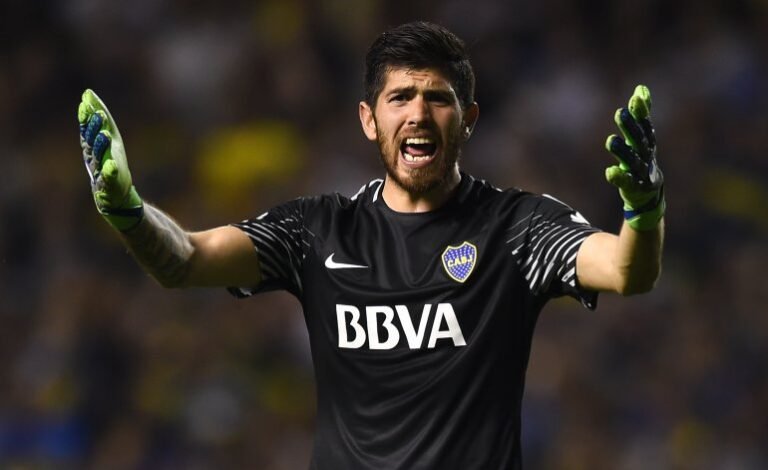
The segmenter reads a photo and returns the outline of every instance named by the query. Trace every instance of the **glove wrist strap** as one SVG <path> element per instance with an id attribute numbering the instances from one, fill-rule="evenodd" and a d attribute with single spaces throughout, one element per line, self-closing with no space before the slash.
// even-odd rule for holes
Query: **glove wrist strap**
<path id="1" fill-rule="evenodd" d="M 646 231 L 655 229 L 658 223 L 664 215 L 666 208 L 666 203 L 663 188 L 659 192 L 658 196 L 637 209 L 633 209 L 625 206 L 624 211 L 624 217 L 631 228 L 640 231 Z"/>
<path id="2" fill-rule="evenodd" d="M 134 208 L 111 210 L 104 210 L 100 211 L 105 220 L 117 230 L 121 232 L 125 232 L 129 231 L 135 227 L 140 223 L 144 216 L 143 203 L 141 206 Z"/>
<path id="3" fill-rule="evenodd" d="M 116 208 L 111 208 L 100 206 L 97 202 L 97 208 L 106 221 L 114 228 L 123 233 L 129 231 L 138 225 L 144 219 L 144 209 L 143 202 L 133 186 L 132 186 L 127 197 L 127 203 L 128 207 Z"/>
<path id="4" fill-rule="evenodd" d="M 658 207 L 664 199 L 663 186 L 654 197 L 638 207 L 634 207 L 625 200 L 624 211 L 624 215 L 625 219 L 630 219 L 644 213 L 652 211 Z"/>

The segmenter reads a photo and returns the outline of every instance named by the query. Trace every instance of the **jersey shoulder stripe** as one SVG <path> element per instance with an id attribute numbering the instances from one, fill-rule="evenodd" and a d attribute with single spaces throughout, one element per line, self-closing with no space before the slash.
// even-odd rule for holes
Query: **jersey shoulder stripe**
<path id="1" fill-rule="evenodd" d="M 230 292 L 239 297 L 249 296 L 262 291 L 285 289 L 300 298 L 303 288 L 300 272 L 302 263 L 310 245 L 309 239 L 315 235 L 303 224 L 306 199 L 300 198 L 276 207 L 255 218 L 241 221 L 232 225 L 243 231 L 251 239 L 258 256 L 263 280 L 258 287 L 245 287 L 229 288 Z"/>
<path id="2" fill-rule="evenodd" d="M 381 190 L 383 186 L 384 180 L 382 179 L 374 179 L 368 183 L 361 186 L 361 187 L 356 194 L 349 198 L 352 201 L 356 201 L 360 196 L 364 200 L 368 199 L 372 202 L 376 202 L 379 196 Z"/>
<path id="3" fill-rule="evenodd" d="M 578 285 L 576 274 L 576 259 L 579 247 L 588 236 L 600 230 L 591 225 L 582 215 L 566 204 L 551 196 L 525 193 L 519 203 L 518 215 L 510 220 L 505 240 L 518 266 L 530 292 L 537 296 L 557 296 L 565 293 L 578 297 L 584 305 L 591 309 L 595 307 L 597 293 L 582 291 Z"/>

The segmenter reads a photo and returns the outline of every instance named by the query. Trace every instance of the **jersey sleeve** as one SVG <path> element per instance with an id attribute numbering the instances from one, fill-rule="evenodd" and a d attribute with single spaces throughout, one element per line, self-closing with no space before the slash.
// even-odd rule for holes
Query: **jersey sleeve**
<path id="1" fill-rule="evenodd" d="M 262 277 L 262 281 L 256 286 L 228 287 L 229 292 L 238 297 L 247 297 L 257 293 L 275 290 L 286 290 L 299 298 L 302 292 L 301 269 L 308 245 L 306 237 L 307 231 L 304 226 L 304 209 L 301 198 L 274 208 L 255 218 L 242 221 L 231 225 L 240 229 L 250 238 L 258 255 Z"/>
<path id="2" fill-rule="evenodd" d="M 521 270 L 530 291 L 533 295 L 551 298 L 566 295 L 576 298 L 586 307 L 592 310 L 596 308 L 598 293 L 586 290 L 579 285 L 576 270 L 576 257 L 582 242 L 590 235 L 601 230 L 592 226 L 580 213 L 558 200 L 548 195 L 539 196 L 529 217 L 525 230 L 518 260 Z"/>

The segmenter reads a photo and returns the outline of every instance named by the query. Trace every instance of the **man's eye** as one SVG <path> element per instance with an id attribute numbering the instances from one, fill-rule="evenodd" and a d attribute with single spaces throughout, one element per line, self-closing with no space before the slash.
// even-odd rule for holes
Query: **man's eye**
<path id="1" fill-rule="evenodd" d="M 390 102 L 402 102 L 406 100 L 406 99 L 405 95 L 401 94 L 397 94 L 390 97 Z"/>

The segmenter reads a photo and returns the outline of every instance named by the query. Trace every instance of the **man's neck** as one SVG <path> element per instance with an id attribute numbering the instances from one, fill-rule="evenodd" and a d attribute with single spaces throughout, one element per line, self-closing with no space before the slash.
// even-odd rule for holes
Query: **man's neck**
<path id="1" fill-rule="evenodd" d="M 461 181 L 461 176 L 457 168 L 445 182 L 426 193 L 420 194 L 412 194 L 399 185 L 387 175 L 385 181 L 382 191 L 382 198 L 389 208 L 397 212 L 408 213 L 420 213 L 433 211 L 443 206 L 450 198 Z"/>

